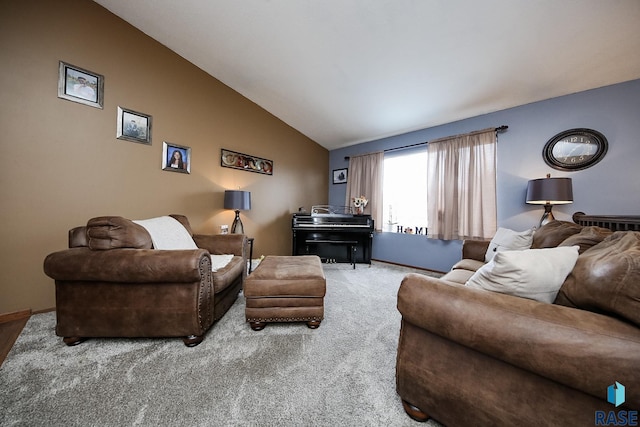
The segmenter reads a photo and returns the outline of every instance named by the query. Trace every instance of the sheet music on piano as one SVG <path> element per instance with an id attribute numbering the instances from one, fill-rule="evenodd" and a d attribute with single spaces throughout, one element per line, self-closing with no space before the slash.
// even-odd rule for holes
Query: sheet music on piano
<path id="1" fill-rule="evenodd" d="M 353 208 L 349 206 L 324 205 L 323 205 L 313 205 L 311 209 L 311 216 L 332 215 L 353 215 Z"/>
<path id="2" fill-rule="evenodd" d="M 370 215 L 359 215 L 353 214 L 351 208 L 347 206 L 314 205 L 311 214 L 301 213 L 293 214 L 292 223 L 293 243 L 292 255 L 317 255 L 325 262 L 349 262 L 355 267 L 357 263 L 366 263 L 370 265 L 374 224 Z"/>

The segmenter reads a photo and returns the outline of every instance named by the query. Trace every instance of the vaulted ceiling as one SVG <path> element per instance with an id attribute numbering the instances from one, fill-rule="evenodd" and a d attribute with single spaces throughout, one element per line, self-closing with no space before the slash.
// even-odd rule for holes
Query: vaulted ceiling
<path id="1" fill-rule="evenodd" d="M 280 0 L 95 0 L 95 1 L 326 148 L 333 149 L 408 132 L 550 98 L 640 78 L 640 1 L 636 0 Z"/>

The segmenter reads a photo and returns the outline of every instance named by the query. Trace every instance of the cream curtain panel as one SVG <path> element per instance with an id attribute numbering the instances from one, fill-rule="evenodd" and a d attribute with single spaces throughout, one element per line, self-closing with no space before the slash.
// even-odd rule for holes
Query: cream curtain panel
<path id="1" fill-rule="evenodd" d="M 381 231 L 382 226 L 383 206 L 383 182 L 384 152 L 378 152 L 369 154 L 351 157 L 349 160 L 349 166 L 348 179 L 345 203 L 346 206 L 352 206 L 352 198 L 362 196 L 367 197 L 368 203 L 364 211 L 365 214 L 371 214 L 376 231 Z"/>
<path id="2" fill-rule="evenodd" d="M 495 234 L 497 226 L 496 199 L 496 147 L 497 143 L 495 128 L 469 133 L 428 142 L 428 180 L 427 189 L 428 211 L 428 237 L 446 240 L 489 239 Z"/>

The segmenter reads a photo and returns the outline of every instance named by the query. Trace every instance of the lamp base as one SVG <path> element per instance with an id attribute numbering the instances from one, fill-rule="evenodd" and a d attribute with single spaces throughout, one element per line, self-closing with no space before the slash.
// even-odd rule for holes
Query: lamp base
<path id="1" fill-rule="evenodd" d="M 231 233 L 236 234 L 244 234 L 244 230 L 242 222 L 239 215 L 240 211 L 239 210 L 235 210 L 235 216 L 234 220 L 232 224 Z"/>
<path id="2" fill-rule="evenodd" d="M 555 218 L 552 213 L 552 205 L 548 204 L 544 204 L 545 211 L 542 216 L 541 219 L 539 226 L 540 227 L 550 222 L 555 220 Z"/>

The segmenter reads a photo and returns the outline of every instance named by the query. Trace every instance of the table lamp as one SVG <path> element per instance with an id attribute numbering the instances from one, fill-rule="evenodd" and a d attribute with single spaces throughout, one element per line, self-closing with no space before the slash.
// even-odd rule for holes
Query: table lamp
<path id="1" fill-rule="evenodd" d="M 251 193 L 247 191 L 233 190 L 226 190 L 224 198 L 224 209 L 231 209 L 235 210 L 235 218 L 232 225 L 231 233 L 240 234 L 244 234 L 244 228 L 239 214 L 241 210 L 251 210 Z"/>
<path id="2" fill-rule="evenodd" d="M 549 173 L 546 178 L 530 180 L 528 184 L 526 199 L 526 203 L 531 204 L 543 204 L 545 209 L 540 222 L 540 227 L 555 219 L 552 213 L 552 206 L 558 204 L 569 204 L 573 202 L 572 183 L 571 178 L 551 178 Z"/>

